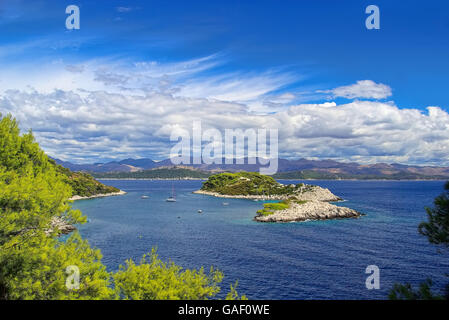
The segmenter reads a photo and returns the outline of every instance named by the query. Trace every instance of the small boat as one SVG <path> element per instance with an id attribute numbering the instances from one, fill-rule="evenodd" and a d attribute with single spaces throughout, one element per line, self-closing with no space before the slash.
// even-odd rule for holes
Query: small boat
<path id="1" fill-rule="evenodd" d="M 143 195 L 142 197 L 141 195 L 141 199 L 147 199 L 150 197 L 146 195 Z"/>
<path id="2" fill-rule="evenodd" d="M 230 204 L 227 202 L 223 202 L 222 204 L 223 206 L 227 206 Z"/>
<path id="3" fill-rule="evenodd" d="M 201 210 L 198 210 L 198 213 L 203 213 L 203 210 L 199 209 Z"/>
<path id="4" fill-rule="evenodd" d="M 172 192 L 171 196 L 169 196 L 166 200 L 166 202 L 176 202 L 176 196 L 173 184 L 172 186 Z"/>

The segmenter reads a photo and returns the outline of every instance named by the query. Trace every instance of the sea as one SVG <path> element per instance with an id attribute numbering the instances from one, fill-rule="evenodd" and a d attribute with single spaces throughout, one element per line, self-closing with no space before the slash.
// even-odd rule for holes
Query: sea
<path id="1" fill-rule="evenodd" d="M 93 246 L 101 249 L 104 263 L 110 271 L 115 271 L 129 259 L 139 262 L 142 256 L 155 248 L 162 261 L 172 261 L 186 269 L 203 267 L 208 271 L 211 265 L 221 270 L 225 275 L 219 297 L 223 297 L 229 290 L 229 286 L 238 281 L 237 291 L 251 299 L 387 299 L 389 292 L 395 283 L 409 283 L 415 286 L 428 278 L 432 278 L 436 290 L 442 289 L 449 280 L 445 275 L 449 272 L 449 258 L 417 231 L 419 223 L 426 220 L 425 207 L 433 205 L 434 198 L 443 192 L 444 181 L 279 181 L 286 184 L 303 182 L 327 188 L 345 200 L 335 204 L 358 210 L 366 215 L 358 219 L 351 219 L 281 223 L 262 223 L 253 221 L 256 211 L 262 208 L 264 202 L 241 199 L 224 199 L 191 193 L 201 187 L 203 181 L 119 180 L 102 181 L 125 191 L 127 195 L 76 201 L 73 207 L 82 211 L 90 221 L 79 227 L 80 233 Z M 367 267 L 375 265 L 379 270 L 379 289 L 367 289 L 366 282 L 371 273 L 366 273 Z M 173 190 L 176 194 L 176 202 L 165 202 Z"/>

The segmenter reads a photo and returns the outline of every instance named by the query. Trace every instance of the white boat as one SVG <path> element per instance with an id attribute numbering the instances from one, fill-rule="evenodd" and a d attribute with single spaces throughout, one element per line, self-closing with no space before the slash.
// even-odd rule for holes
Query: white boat
<path id="1" fill-rule="evenodd" d="M 224 206 L 228 206 L 230 204 L 226 202 L 223 202 L 222 205 Z"/>
<path id="2" fill-rule="evenodd" d="M 147 199 L 150 197 L 148 196 L 145 195 L 141 196 L 141 199 Z"/>
<path id="3" fill-rule="evenodd" d="M 198 210 L 198 213 L 203 213 L 203 210 L 199 209 L 201 210 Z"/>
<path id="4" fill-rule="evenodd" d="M 167 202 L 176 202 L 176 196 L 173 184 L 172 187 L 172 195 L 167 198 L 166 201 Z"/>
<path id="5" fill-rule="evenodd" d="M 170 197 L 166 199 L 166 202 L 176 202 L 176 199 L 172 197 Z"/>

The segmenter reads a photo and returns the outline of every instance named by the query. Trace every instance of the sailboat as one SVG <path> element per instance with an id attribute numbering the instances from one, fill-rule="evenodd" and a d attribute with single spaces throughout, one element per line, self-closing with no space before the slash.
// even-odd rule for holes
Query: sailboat
<path id="1" fill-rule="evenodd" d="M 167 198 L 166 201 L 167 202 L 176 202 L 176 196 L 175 192 L 174 185 L 172 185 L 172 195 Z"/>

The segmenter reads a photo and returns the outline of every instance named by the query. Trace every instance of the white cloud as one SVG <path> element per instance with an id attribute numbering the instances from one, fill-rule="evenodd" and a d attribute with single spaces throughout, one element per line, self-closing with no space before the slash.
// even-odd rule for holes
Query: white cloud
<path id="1" fill-rule="evenodd" d="M 415 164 L 419 163 L 449 165 L 449 114 L 437 106 L 428 107 L 426 113 L 416 109 L 399 108 L 392 103 L 369 101 L 355 101 L 341 105 L 333 103 L 291 105 L 303 100 L 297 90 L 286 92 L 281 89 L 301 78 L 277 69 L 261 73 L 239 72 L 217 74 L 214 70 L 226 62 L 220 54 L 178 62 L 162 63 L 155 61 L 133 62 L 125 60 L 110 59 L 70 62 L 59 60 L 45 63 L 23 64 L 19 66 L 2 65 L 2 78 L 9 81 L 0 81 L 0 113 L 11 113 L 20 120 L 22 129 L 32 128 L 38 140 L 49 154 L 66 160 L 83 161 L 144 156 L 162 159 L 168 156 L 170 148 L 169 138 L 172 130 L 190 129 L 194 120 L 201 120 L 204 128 L 213 127 L 218 129 L 279 128 L 280 148 L 283 157 L 327 158 L 368 162 L 398 162 Z M 382 99 L 391 95 L 391 88 L 366 79 L 353 85 L 326 91 L 336 97 Z"/>
<path id="2" fill-rule="evenodd" d="M 271 92 L 279 89 L 295 80 L 293 75 L 287 73 L 272 71 L 260 74 L 244 73 L 231 73 L 214 76 L 204 77 L 197 78 L 183 83 L 180 90 L 177 94 L 179 96 L 185 96 L 197 98 L 202 97 L 219 100 L 226 101 L 246 102 L 257 99 Z"/>
<path id="3" fill-rule="evenodd" d="M 56 91 L 49 93 L 15 90 L 0 94 L 0 109 L 3 113 L 10 112 L 19 119 L 23 129 L 32 128 L 38 140 L 50 155 L 65 159 L 91 161 L 105 159 L 144 156 L 162 159 L 168 156 L 171 146 L 169 139 L 172 130 L 190 129 L 194 120 L 202 120 L 203 129 L 213 127 L 222 131 L 227 128 L 279 128 L 280 148 L 283 157 L 331 158 L 338 160 L 349 160 L 367 162 L 398 162 L 414 164 L 428 164 L 449 165 L 449 114 L 438 107 L 428 107 L 426 113 L 416 109 L 401 109 L 391 103 L 367 101 L 357 101 L 342 105 L 328 104 L 304 104 L 292 106 L 273 114 L 253 114 L 245 104 L 198 98 L 177 97 L 170 94 L 153 92 L 144 96 L 93 91 L 82 94 L 71 91 Z"/>
<path id="4" fill-rule="evenodd" d="M 294 100 L 297 97 L 293 94 L 288 92 L 277 96 L 270 97 L 269 100 L 270 102 L 274 103 L 285 104 L 290 102 Z"/>
<path id="5" fill-rule="evenodd" d="M 321 91 L 319 92 L 330 93 L 333 98 L 340 97 L 351 99 L 361 98 L 368 99 L 384 99 L 390 97 L 392 94 L 392 90 L 389 86 L 380 83 L 376 83 L 371 80 L 361 80 L 354 84 L 346 86 L 342 86 L 331 90 Z"/>

